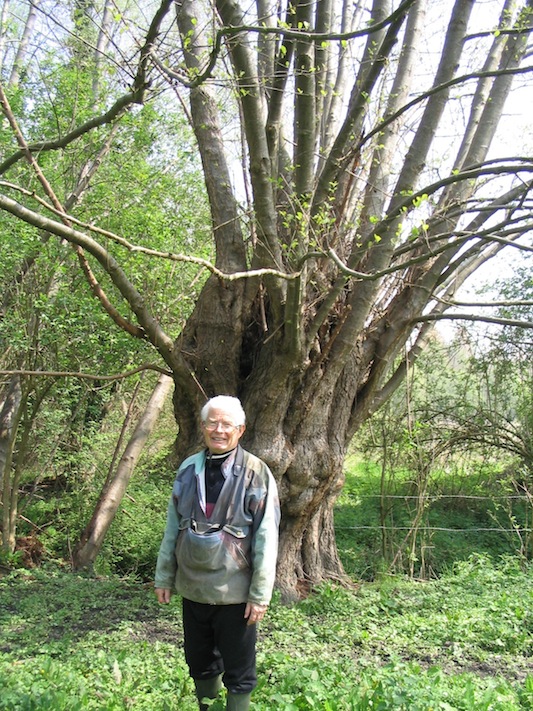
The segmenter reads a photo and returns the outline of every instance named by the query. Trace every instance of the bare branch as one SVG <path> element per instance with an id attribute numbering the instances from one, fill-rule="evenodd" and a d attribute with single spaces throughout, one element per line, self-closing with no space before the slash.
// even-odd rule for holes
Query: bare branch
<path id="1" fill-rule="evenodd" d="M 268 268 L 256 269 L 231 273 L 224 272 L 207 260 L 202 258 L 147 248 L 132 244 L 127 240 L 113 233 L 88 224 L 69 216 L 70 221 L 88 230 L 108 238 L 125 248 L 132 253 L 139 253 L 172 261 L 193 263 L 205 268 L 215 276 L 225 281 L 234 281 L 245 278 L 257 278 L 267 276 L 272 276 L 291 281 L 299 278 L 301 272 L 295 272 L 290 274 L 277 270 Z M 103 247 L 86 235 L 67 226 L 49 219 L 23 206 L 4 195 L 0 195 L 0 208 L 34 226 L 48 231 L 70 242 L 80 245 L 95 256 L 101 252 L 107 253 Z M 56 214 L 60 213 L 34 194 L 17 188 L 26 194 L 29 194 Z M 2 181 L 1 185 L 10 185 Z"/>
<path id="2" fill-rule="evenodd" d="M 475 79 L 494 77 L 509 75 L 517 75 L 533 73 L 533 66 L 528 66 L 524 67 L 517 67 L 510 69 L 502 69 L 491 71 L 474 72 L 456 77 L 446 82 L 444 82 L 424 92 L 407 103 L 391 115 L 387 116 L 374 128 L 364 135 L 355 150 L 359 151 L 373 136 L 378 134 L 382 131 L 384 127 L 394 122 L 410 109 L 424 101 L 431 96 L 440 92 Z"/>
<path id="3" fill-rule="evenodd" d="M 499 324 L 523 328 L 533 328 L 533 321 L 524 321 L 513 319 L 508 319 L 496 317 L 483 316 L 475 314 L 453 314 L 444 313 L 440 314 L 434 314 L 422 315 L 408 320 L 405 322 L 412 323 L 446 320 L 461 320 L 474 321 Z"/>
<path id="4" fill-rule="evenodd" d="M 437 297 L 437 300 L 449 306 L 470 307 L 504 307 L 527 306 L 533 306 L 533 301 L 529 300 L 511 300 L 487 302 L 479 302 L 457 301 L 453 299 L 441 299 Z"/>
<path id="5" fill-rule="evenodd" d="M 85 379 L 97 381 L 110 382 L 124 379 L 148 370 L 157 372 L 172 377 L 172 371 L 153 364 L 144 364 L 136 368 L 125 372 L 112 375 L 91 374 L 71 371 L 11 370 L 0 370 L 0 375 L 28 377 L 74 378 Z"/>
<path id="6" fill-rule="evenodd" d="M 174 71 L 165 65 L 152 53 L 152 59 L 159 69 L 170 78 L 178 81 L 189 88 L 197 87 L 208 80 L 211 76 L 221 51 L 222 41 L 245 32 L 266 35 L 280 35 L 286 39 L 314 41 L 318 43 L 324 41 L 345 41 L 374 33 L 393 23 L 397 18 L 402 16 L 407 9 L 413 4 L 414 0 L 406 0 L 388 17 L 381 22 L 377 22 L 365 28 L 348 32 L 335 33 L 329 32 L 320 33 L 306 31 L 302 29 L 293 30 L 287 27 L 279 27 L 261 26 L 240 24 L 234 27 L 226 26 L 219 29 L 216 33 L 209 59 L 204 70 L 193 79 L 180 72 Z"/>

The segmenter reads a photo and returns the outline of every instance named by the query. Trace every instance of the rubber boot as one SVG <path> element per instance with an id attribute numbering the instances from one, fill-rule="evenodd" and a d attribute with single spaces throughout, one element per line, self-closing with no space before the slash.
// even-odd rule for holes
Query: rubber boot
<path id="1" fill-rule="evenodd" d="M 202 702 L 202 699 L 216 699 L 222 687 L 222 682 L 220 674 L 219 676 L 208 679 L 194 679 L 194 682 L 196 690 L 196 695 L 198 699 L 200 711 L 208 711 L 208 706 Z"/>
<path id="2" fill-rule="evenodd" d="M 251 694 L 235 694 L 228 691 L 227 700 L 226 711 L 248 711 L 250 707 Z"/>

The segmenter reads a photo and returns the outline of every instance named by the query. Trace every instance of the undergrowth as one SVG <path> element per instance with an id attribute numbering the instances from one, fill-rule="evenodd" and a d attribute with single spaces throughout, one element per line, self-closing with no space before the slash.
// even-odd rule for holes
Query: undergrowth
<path id="1" fill-rule="evenodd" d="M 528 533 L 518 534 L 519 529 L 530 530 L 531 502 L 525 497 L 513 497 L 509 482 L 496 467 L 491 471 L 452 470 L 448 472 L 434 472 L 427 487 L 424 509 L 420 518 L 416 509 L 418 491 L 410 471 L 398 471 L 381 487 L 379 465 L 353 457 L 348 458 L 345 471 L 346 481 L 335 509 L 336 541 L 345 570 L 355 579 L 371 581 L 388 572 L 403 573 L 413 571 L 414 577 L 429 578 L 440 576 L 458 561 L 467 560 L 472 555 L 484 555 L 495 561 L 507 556 L 524 557 L 524 543 Z M 528 548 L 533 553 L 531 539 Z"/>
<path id="2" fill-rule="evenodd" d="M 486 556 L 476 556 L 459 563 L 438 580 L 419 582 L 387 577 L 349 590 L 325 584 L 294 606 L 282 605 L 277 595 L 260 630 L 258 649 L 259 685 L 254 693 L 254 710 L 323 711 L 401 710 L 406 711 L 453 710 L 520 711 L 533 708 L 533 567 L 523 568 L 516 559 L 506 558 L 495 564 Z M 158 606 L 150 586 L 114 577 L 90 578 L 55 569 L 11 572 L 0 579 L 0 709 L 12 711 L 75 711 L 79 709 L 169 711 L 198 710 L 183 656 L 179 599 L 174 599 L 170 606 Z M 212 711 L 223 709 L 223 699 L 212 705 Z"/>
<path id="3" fill-rule="evenodd" d="M 408 580 L 400 565 L 392 576 L 389 556 L 398 550 L 409 524 L 410 478 L 399 473 L 388 489 L 397 508 L 388 510 L 388 522 L 401 528 L 384 539 L 380 532 L 379 471 L 352 461 L 348 463 L 346 484 L 335 511 L 337 541 L 344 566 L 355 582 L 350 590 L 326 583 L 311 592 L 308 598 L 292 606 L 283 605 L 276 595 L 259 632 L 258 657 L 259 684 L 253 695 L 254 711 L 524 711 L 533 709 L 533 566 L 515 552 L 517 539 L 504 535 L 507 513 L 484 498 L 501 494 L 500 481 L 483 476 L 483 490 L 478 491 L 478 479 L 442 473 L 431 484 L 438 496 L 425 513 L 409 563 L 431 574 Z M 150 584 L 173 474 L 161 464 L 134 481 L 110 531 L 96 567 L 97 577 L 68 573 L 68 551 L 93 503 L 73 492 L 42 488 L 24 512 L 39 528 L 45 566 L 31 570 L 6 570 L 0 578 L 0 711 L 128 711 L 198 711 L 194 691 L 183 656 L 180 605 L 177 598 L 168 606 L 158 606 Z M 211 711 L 223 711 L 224 697 L 211 705 Z M 463 502 L 458 498 L 446 499 L 448 495 L 466 494 Z M 453 529 L 430 534 L 430 527 Z M 492 525 L 500 531 L 479 532 Z"/>

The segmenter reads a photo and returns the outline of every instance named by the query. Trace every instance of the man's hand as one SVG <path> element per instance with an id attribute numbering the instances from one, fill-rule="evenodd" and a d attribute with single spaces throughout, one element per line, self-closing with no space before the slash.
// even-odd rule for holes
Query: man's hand
<path id="1" fill-rule="evenodd" d="M 247 624 L 251 625 L 255 624 L 263 618 L 267 609 L 268 605 L 261 605 L 253 603 L 247 603 L 245 610 L 245 619 L 247 619 Z"/>
<path id="2" fill-rule="evenodd" d="M 169 604 L 172 594 L 171 589 L 161 588 L 155 588 L 155 593 L 159 603 L 164 604 Z"/>

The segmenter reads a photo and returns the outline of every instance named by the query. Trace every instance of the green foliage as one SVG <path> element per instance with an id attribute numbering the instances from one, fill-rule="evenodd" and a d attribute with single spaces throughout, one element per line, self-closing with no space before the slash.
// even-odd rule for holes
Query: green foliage
<path id="1" fill-rule="evenodd" d="M 183 658 L 174 642 L 179 632 L 170 618 L 166 628 L 167 641 L 149 642 L 150 630 L 156 629 L 161 622 L 151 595 L 142 587 L 115 580 L 98 580 L 53 572 L 22 576 L 16 576 L 0 584 L 5 613 L 2 617 L 2 659 L 0 663 L 1 709 L 48 709 L 58 711 L 77 709 L 163 709 L 170 711 L 195 708 L 182 704 L 182 697 L 190 694 L 190 683 Z M 146 636 L 142 631 L 147 625 Z"/>
<path id="2" fill-rule="evenodd" d="M 424 556 L 427 578 L 445 574 L 455 563 L 469 559 L 472 554 L 486 555 L 496 562 L 502 555 L 518 555 L 521 541 L 511 528 L 511 513 L 518 526 L 528 525 L 526 502 L 509 498 L 508 479 L 502 479 L 497 470 L 480 466 L 437 473 L 432 478 L 425 515 L 418 532 L 416 553 Z M 48 559 L 69 560 L 69 551 L 89 519 L 111 461 L 120 411 L 113 410 L 107 423 L 109 430 L 91 432 L 80 442 L 81 448 L 68 454 L 65 450 L 48 474 L 22 501 L 22 513 L 29 523 L 21 521 L 20 534 L 26 536 L 35 531 Z M 172 409 L 169 403 L 129 486 L 127 494 L 107 536 L 95 566 L 99 574 L 135 575 L 142 580 L 151 580 L 165 521 L 165 514 L 174 475 L 170 457 L 175 431 Z M 361 462 L 356 456 L 347 460 L 345 485 L 334 511 L 337 544 L 345 569 L 354 580 L 373 581 L 389 574 L 390 559 L 384 555 L 381 522 L 380 470 L 376 464 Z M 388 512 L 386 539 L 392 551 L 398 549 L 411 525 L 413 485 L 409 472 L 397 473 L 393 487 L 388 492 L 386 508 Z M 53 471 L 62 469 L 64 475 L 56 479 Z M 420 573 L 421 561 L 416 569 Z"/>
<path id="3" fill-rule="evenodd" d="M 473 554 L 489 555 L 494 561 L 503 555 L 521 555 L 522 540 L 513 529 L 513 521 L 518 530 L 528 528 L 529 506 L 526 499 L 510 499 L 509 480 L 496 465 L 488 466 L 476 461 L 468 462 L 464 459 L 462 466 L 449 461 L 447 470 L 433 471 L 425 492 L 424 513 L 416 528 L 415 568 L 418 577 L 430 577 L 440 575 L 459 561 L 467 559 Z M 410 470 L 396 470 L 385 491 L 381 492 L 382 472 L 376 463 L 362 462 L 358 456 L 352 456 L 346 462 L 346 483 L 335 508 L 336 538 L 342 561 L 348 573 L 356 579 L 373 580 L 390 570 L 391 553 L 400 552 L 417 514 L 417 487 Z M 397 566 L 395 572 L 409 572 L 409 563 L 405 567 Z"/>
<path id="4" fill-rule="evenodd" d="M 474 556 L 434 582 L 416 583 L 394 578 L 348 590 L 328 584 L 317 588 L 309 598 L 289 607 L 281 604 L 277 594 L 259 631 L 258 684 L 252 699 L 257 711 L 358 711 L 380 709 L 384 711 L 478 711 L 527 711 L 533 701 L 533 677 L 529 675 L 533 633 L 532 596 L 533 568 L 523 569 L 516 560 L 506 559 L 495 566 L 484 556 Z M 13 573 L 0 579 L 0 709 L 64 710 L 81 709 L 176 711 L 194 711 L 197 706 L 181 648 L 182 630 L 177 598 L 168 606 L 158 606 L 150 587 L 119 578 L 92 578 L 51 569 Z M 213 711 L 223 708 L 223 699 L 211 705 Z"/>
<path id="5" fill-rule="evenodd" d="M 106 538 L 103 549 L 96 562 L 96 569 L 101 572 L 138 576 L 142 580 L 152 580 L 160 544 L 163 536 L 168 503 L 174 472 L 167 468 L 166 476 L 153 474 L 146 478 L 138 478 L 133 481 Z"/>
<path id="6" fill-rule="evenodd" d="M 67 147 L 39 155 L 39 165 L 55 193 L 74 218 L 120 236 L 131 245 L 162 252 L 212 256 L 211 224 L 200 166 L 191 132 L 185 121 L 156 100 L 129 113 L 118 125 L 97 128 Z M 159 356 L 145 339 L 135 339 L 113 323 L 89 287 L 73 248 L 1 213 L 2 257 L 0 268 L 0 285 L 2 292 L 0 347 L 2 369 L 81 373 L 106 376 L 119 374 L 147 362 L 161 364 Z M 44 500 L 34 522 L 45 527 L 44 542 L 51 556 L 63 556 L 91 514 L 88 507 L 112 457 L 117 434 L 109 435 L 109 411 L 128 401 L 138 379 L 114 383 L 44 376 L 24 379 L 20 424 L 15 433 L 18 458 L 12 481 L 19 477 L 33 496 L 43 480 L 61 482 L 55 493 L 79 491 L 64 502 Z M 6 88 L 26 139 L 56 139 L 74 130 L 100 109 L 103 113 L 123 87 L 113 86 L 103 68 L 96 77 L 90 34 L 99 25 L 80 12 L 75 20 L 83 41 L 65 41 L 64 51 L 50 53 L 48 42 L 39 48 L 39 80 L 31 72 L 23 73 L 19 86 Z M 145 304 L 170 334 L 178 334 L 206 277 L 196 266 L 131 251 L 117 245 L 110 236 L 102 245 L 118 258 L 130 281 L 142 292 Z M 94 277 L 123 318 L 135 324 L 137 319 L 100 265 L 86 254 Z M 22 160 L 13 169 L 13 180 L 51 201 L 38 184 L 34 171 Z M 5 156 L 14 151 L 13 136 L 3 123 L 0 138 Z M 91 174 L 91 180 L 85 185 L 81 177 Z M 90 174 L 94 165 L 99 167 L 98 173 Z M 95 462 L 102 465 L 95 475 Z"/>
<path id="7" fill-rule="evenodd" d="M 476 551 L 492 555 L 515 554 L 529 561 L 533 555 L 533 537 L 531 533 L 533 481 L 531 477 L 533 392 L 531 341 L 523 329 L 507 328 L 483 335 L 465 329 L 449 344 L 436 336 L 427 351 L 420 356 L 405 381 L 389 401 L 358 434 L 353 450 L 361 459 L 377 464 L 372 478 L 364 466 L 353 472 L 356 479 L 342 494 L 336 513 L 341 547 L 352 557 L 353 544 L 344 540 L 352 534 L 360 544 L 357 561 L 347 560 L 348 571 L 370 580 L 381 569 L 427 577 L 440 574 L 448 566 Z M 504 298 L 517 300 L 524 305 L 501 310 L 504 317 L 529 318 L 530 276 L 525 268 L 515 279 L 495 284 Z"/>
<path id="8" fill-rule="evenodd" d="M 48 560 L 69 560 L 71 547 L 76 544 L 81 532 L 90 519 L 113 458 L 117 432 L 121 424 L 122 410 L 115 407 L 110 410 L 103 429 L 89 428 L 84 437 L 79 440 L 79 449 L 68 453 L 64 450 L 54 463 L 54 468 L 39 482 L 34 482 L 21 504 L 25 519 L 19 526 L 21 535 L 29 535 L 37 529 L 39 542 L 43 545 Z M 147 442 L 136 472 L 130 482 L 127 493 L 107 535 L 95 565 L 96 572 L 100 574 L 118 573 L 150 580 L 153 574 L 159 545 L 164 529 L 166 511 L 174 474 L 169 455 L 175 436 L 175 424 L 170 401 L 160 417 L 157 430 Z M 54 471 L 62 472 L 58 478 Z M 146 382 L 145 390 L 150 388 Z"/>

